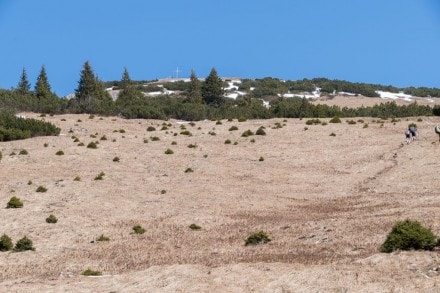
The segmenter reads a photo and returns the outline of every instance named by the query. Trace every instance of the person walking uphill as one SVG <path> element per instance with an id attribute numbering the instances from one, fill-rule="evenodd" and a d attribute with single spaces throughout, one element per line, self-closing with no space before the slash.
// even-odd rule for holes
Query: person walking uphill
<path id="1" fill-rule="evenodd" d="M 417 128 L 416 124 L 412 123 L 408 126 L 409 128 L 407 129 L 411 132 L 412 140 L 416 140 L 415 139 L 417 135 Z"/>
<path id="2" fill-rule="evenodd" d="M 411 132 L 409 129 L 405 131 L 406 143 L 409 144 L 411 142 L 412 138 Z"/>

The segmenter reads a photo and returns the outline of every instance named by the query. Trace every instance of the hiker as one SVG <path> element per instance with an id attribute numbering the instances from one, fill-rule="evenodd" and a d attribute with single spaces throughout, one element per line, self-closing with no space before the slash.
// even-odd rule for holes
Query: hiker
<path id="1" fill-rule="evenodd" d="M 406 143 L 408 144 L 410 143 L 412 139 L 412 135 L 410 130 L 409 129 L 405 131 Z"/>
<path id="2" fill-rule="evenodd" d="M 409 126 L 409 131 L 411 132 L 412 140 L 416 140 L 415 139 L 417 135 L 417 128 L 415 124 L 413 124 Z"/>
<path id="3" fill-rule="evenodd" d="M 439 142 L 440 140 L 440 125 L 438 125 L 435 127 L 435 131 L 439 136 Z"/>

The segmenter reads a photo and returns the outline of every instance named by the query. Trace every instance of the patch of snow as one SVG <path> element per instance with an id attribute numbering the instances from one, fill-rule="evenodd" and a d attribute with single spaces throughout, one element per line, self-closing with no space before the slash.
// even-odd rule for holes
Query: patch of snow
<path id="1" fill-rule="evenodd" d="M 338 92 L 339 95 L 350 96 L 356 96 L 358 95 L 354 93 L 344 92 Z"/>
<path id="2" fill-rule="evenodd" d="M 263 106 L 267 108 L 268 110 L 270 107 L 270 103 L 267 101 L 261 99 L 263 103 Z"/>
<path id="3" fill-rule="evenodd" d="M 402 92 L 396 93 L 381 91 L 376 91 L 377 94 L 383 99 L 390 99 L 394 100 L 401 99 L 407 101 L 412 101 L 413 97 L 412 95 L 405 94 Z"/>
<path id="4" fill-rule="evenodd" d="M 225 96 L 225 97 L 230 98 L 235 100 L 239 95 L 238 93 L 231 93 L 226 95 Z"/>

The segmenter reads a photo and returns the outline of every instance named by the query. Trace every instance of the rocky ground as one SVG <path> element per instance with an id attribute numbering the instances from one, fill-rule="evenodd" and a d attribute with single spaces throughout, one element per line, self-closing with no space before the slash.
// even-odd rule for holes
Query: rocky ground
<path id="1" fill-rule="evenodd" d="M 418 220 L 440 235 L 440 209 L 438 171 L 440 164 L 440 146 L 433 128 L 440 120 L 436 117 L 415 117 L 398 121 L 356 118 L 356 124 L 341 123 L 322 125 L 306 125 L 306 119 L 282 119 L 222 122 L 200 121 L 193 126 L 178 121 L 126 120 L 115 117 L 90 117 L 86 115 L 60 115 L 43 117 L 25 112 L 26 116 L 53 122 L 62 129 L 59 137 L 43 137 L 0 143 L 3 158 L 0 162 L 0 205 L 4 206 L 13 195 L 21 198 L 25 206 L 20 209 L 0 209 L 1 234 L 6 233 L 15 241 L 26 235 L 33 241 L 35 251 L 0 253 L 0 291 L 5 292 L 239 292 L 438 292 L 440 267 L 438 251 L 383 254 L 377 251 L 394 223 L 408 218 Z M 263 245 L 244 246 L 246 237 L 259 230 L 265 230 L 273 241 Z M 404 131 L 410 122 L 418 123 L 419 138 L 409 145 L 405 144 Z M 85 277 L 80 274 L 88 268 L 102 272 L 101 277 Z M 248 129 L 254 132 L 263 125 L 266 135 L 240 136 Z M 142 235 L 133 234 L 133 225 L 141 225 L 147 231 Z M 44 218 L 53 213 L 58 219 L 57 224 L 47 224 Z M 99 142 L 97 150 L 86 147 L 91 141 Z M 109 237 L 109 241 L 96 242 L 100 234 Z M 39 185 L 46 187 L 48 192 L 35 192 Z M 200 225 L 200 230 L 189 229 L 190 224 Z M 102 180 L 93 180 L 101 172 L 105 173 Z M 184 126 L 193 136 L 181 134 Z M 28 155 L 17 155 L 23 149 L 28 150 Z M 237 126 L 238 130 L 229 132 L 230 126 Z M 146 131 L 149 126 L 155 127 L 156 131 Z M 170 148 L 174 154 L 164 154 Z"/>

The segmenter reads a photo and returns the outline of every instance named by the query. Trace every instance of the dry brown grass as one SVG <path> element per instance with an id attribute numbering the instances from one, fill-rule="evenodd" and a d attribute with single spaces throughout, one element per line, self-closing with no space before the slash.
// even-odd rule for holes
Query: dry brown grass
<path id="1" fill-rule="evenodd" d="M 239 132 L 229 132 L 230 122 L 217 125 L 215 121 L 196 122 L 201 129 L 191 127 L 192 137 L 172 134 L 181 131 L 178 121 L 170 121 L 169 132 L 154 132 L 161 140 L 144 144 L 148 125 L 160 125 L 163 121 L 125 120 L 119 118 L 89 119 L 87 115 L 64 115 L 44 118 L 60 126 L 63 135 L 3 143 L 0 150 L 4 155 L 19 149 L 29 150 L 29 156 L 4 156 L 0 164 L 0 202 L 6 203 L 13 195 L 20 197 L 24 203 L 23 209 L 2 209 L 0 234 L 6 233 L 15 241 L 26 235 L 33 241 L 36 252 L 0 253 L 0 284 L 9 291 L 76 291 L 125 290 L 129 292 L 141 292 L 147 290 L 182 291 L 252 291 L 297 291 L 306 290 L 344 292 L 345 288 L 355 288 L 373 292 L 412 288 L 416 291 L 434 286 L 437 275 L 432 268 L 440 265 L 435 252 L 406 253 L 387 255 L 379 254 L 378 249 L 394 222 L 407 218 L 417 219 L 440 235 L 440 203 L 437 192 L 439 184 L 435 174 L 439 168 L 440 147 L 432 127 L 439 119 L 426 117 L 418 124 L 420 139 L 409 145 L 403 145 L 405 127 L 416 118 L 395 123 L 386 122 L 382 128 L 374 122 L 366 129 L 362 124 L 350 125 L 346 123 L 310 126 L 304 132 L 305 120 L 287 119 L 260 120 L 241 122 L 240 128 L 255 131 L 261 126 L 266 126 L 266 136 L 260 136 L 253 144 Z M 243 241 L 251 232 L 265 230 L 272 240 L 269 244 L 246 248 Z M 87 145 L 95 132 L 106 136 L 97 149 L 80 148 L 71 138 L 72 134 Z M 93 279 L 79 276 L 87 267 L 109 276 Z M 57 215 L 58 223 L 54 225 L 45 224 L 45 218 L 52 213 Z M 138 224 L 147 229 L 143 235 L 132 234 L 132 227 Z M 89 243 L 102 233 L 110 238 L 109 242 Z M 35 185 L 48 187 L 47 193 L 35 193 Z M 192 222 L 204 227 L 199 231 L 191 231 L 188 227 Z M 163 153 L 176 140 L 171 157 Z M 226 139 L 239 142 L 237 146 L 223 145 Z M 105 173 L 104 180 L 92 180 L 101 171 Z M 115 156 L 124 156 L 118 164 L 111 162 Z M 186 174 L 182 171 L 189 166 L 197 171 Z M 64 150 L 65 156 L 53 156 L 58 149 Z M 286 125 L 279 129 L 271 128 L 277 122 Z M 207 135 L 215 127 L 216 136 Z M 126 133 L 112 132 L 116 129 L 124 129 Z M 197 144 L 197 148 L 187 148 L 188 144 Z M 265 158 L 264 162 L 257 161 L 261 155 Z M 31 118 L 39 115 L 26 113 Z M 82 181 L 73 181 L 77 175 Z"/>

